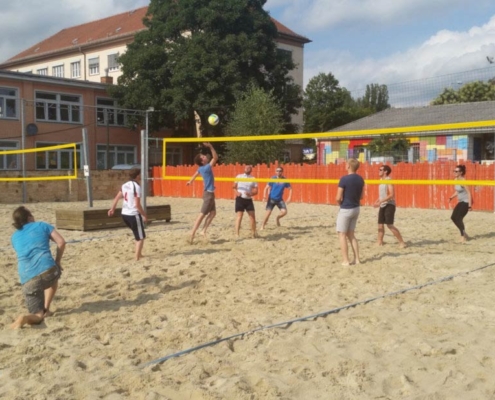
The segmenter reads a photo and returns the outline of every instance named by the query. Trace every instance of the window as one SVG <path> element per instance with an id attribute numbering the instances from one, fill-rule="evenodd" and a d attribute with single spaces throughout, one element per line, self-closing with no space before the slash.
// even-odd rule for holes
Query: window
<path id="1" fill-rule="evenodd" d="M 292 51 L 290 50 L 279 48 L 278 47 L 277 52 L 281 55 L 282 55 L 290 60 L 292 60 Z"/>
<path id="2" fill-rule="evenodd" d="M 74 78 L 79 78 L 81 75 L 81 65 L 80 61 L 75 62 L 71 63 L 71 77 Z"/>
<path id="3" fill-rule="evenodd" d="M 97 117 L 98 125 L 121 126 L 127 126 L 127 112 L 118 108 L 116 101 L 111 99 L 97 98 Z"/>
<path id="4" fill-rule="evenodd" d="M 120 69 L 119 64 L 117 61 L 119 55 L 117 52 L 116 54 L 112 54 L 108 55 L 108 70 L 111 71 L 116 71 Z"/>
<path id="5" fill-rule="evenodd" d="M 120 146 L 110 145 L 108 148 L 108 156 L 109 162 L 107 162 L 107 145 L 97 145 L 97 169 L 109 169 L 115 165 L 120 164 L 136 164 L 137 157 L 136 156 L 137 150 L 136 146 Z"/>
<path id="6" fill-rule="evenodd" d="M 166 165 L 167 165 L 173 166 L 182 165 L 182 150 L 180 147 L 176 147 L 166 146 Z"/>
<path id="7" fill-rule="evenodd" d="M 82 123 L 82 112 L 81 114 L 82 101 L 81 96 L 76 95 L 60 94 L 41 92 L 36 92 L 35 96 L 36 100 L 36 121 L 47 121 L 73 123 Z"/>
<path id="8" fill-rule="evenodd" d="M 73 148 L 67 149 L 54 150 L 43 152 L 36 152 L 36 169 L 41 170 L 55 169 L 72 170 L 74 169 L 74 152 Z M 78 164 L 77 168 L 80 169 L 82 168 L 81 152 L 80 145 L 76 145 L 77 160 Z M 58 145 L 63 143 L 41 143 L 36 143 L 36 147 L 39 148 Z"/>
<path id="9" fill-rule="evenodd" d="M 0 170 L 15 170 L 19 169 L 20 165 L 19 163 L 20 159 L 19 160 L 19 155 L 15 154 L 7 154 L 5 155 L 0 155 Z M 0 141 L 0 150 L 15 150 L 19 148 L 19 143 L 14 141 Z"/>
<path id="10" fill-rule="evenodd" d="M 92 58 L 88 60 L 89 70 L 89 75 L 95 75 L 99 74 L 99 57 L 95 57 L 97 58 Z"/>
<path id="11" fill-rule="evenodd" d="M 18 106 L 17 89 L 11 88 L 4 88 L 0 87 L 0 119 L 18 119 L 18 109 L 17 111 Z"/>
<path id="12" fill-rule="evenodd" d="M 52 76 L 57 77 L 64 77 L 64 65 L 60 65 L 58 66 L 54 66 L 52 69 Z"/>
<path id="13" fill-rule="evenodd" d="M 48 68 L 42 68 L 37 70 L 38 75 L 42 75 L 44 76 L 48 75 Z"/>

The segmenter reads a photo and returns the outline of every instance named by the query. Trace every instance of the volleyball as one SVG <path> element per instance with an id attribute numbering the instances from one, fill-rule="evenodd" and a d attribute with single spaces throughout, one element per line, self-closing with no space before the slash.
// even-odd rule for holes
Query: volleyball
<path id="1" fill-rule="evenodd" d="M 208 118 L 208 120 L 209 124 L 214 126 L 218 124 L 219 123 L 219 119 L 218 115 L 214 114 L 211 114 Z"/>

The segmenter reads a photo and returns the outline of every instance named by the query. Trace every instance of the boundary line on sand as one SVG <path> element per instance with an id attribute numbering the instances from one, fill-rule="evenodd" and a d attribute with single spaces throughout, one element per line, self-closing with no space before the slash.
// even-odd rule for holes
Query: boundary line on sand
<path id="1" fill-rule="evenodd" d="M 247 335 L 266 330 L 284 326 L 288 327 L 297 322 L 304 322 L 310 320 L 315 320 L 319 318 L 338 313 L 343 310 L 353 308 L 357 306 L 362 305 L 381 299 L 394 296 L 433 285 L 448 281 L 460 276 L 470 274 L 490 267 L 495 266 L 495 262 L 471 270 L 451 275 L 429 282 L 399 290 L 349 304 L 326 311 L 321 312 L 314 314 L 260 327 L 205 343 L 188 349 L 173 353 L 157 359 L 141 364 L 138 368 L 144 368 L 152 365 L 161 364 L 170 359 L 182 356 L 204 348 L 218 344 L 222 342 L 238 338 L 242 339 Z"/>

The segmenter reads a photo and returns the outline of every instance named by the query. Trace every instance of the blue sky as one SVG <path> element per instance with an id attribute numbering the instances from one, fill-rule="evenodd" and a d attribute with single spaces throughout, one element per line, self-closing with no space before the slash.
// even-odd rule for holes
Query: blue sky
<path id="1" fill-rule="evenodd" d="M 485 79 L 490 76 L 495 76 L 495 64 L 490 65 L 485 57 L 495 55 L 495 0 L 268 0 L 265 6 L 272 16 L 296 32 L 313 40 L 305 48 L 304 73 L 306 83 L 320 72 L 333 73 L 342 86 L 357 93 L 369 83 L 388 84 L 390 89 L 402 86 L 414 86 L 414 82 L 456 87 L 471 79 Z M 10 57 L 64 28 L 147 5 L 150 0 L 24 0 L 20 1 L 0 0 L 0 61 L 4 61 Z M 459 72 L 477 70 L 466 75 Z"/>

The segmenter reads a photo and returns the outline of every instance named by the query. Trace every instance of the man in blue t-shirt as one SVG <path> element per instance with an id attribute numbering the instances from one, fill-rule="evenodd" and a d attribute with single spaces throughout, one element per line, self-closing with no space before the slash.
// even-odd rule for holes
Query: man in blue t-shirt
<path id="1" fill-rule="evenodd" d="M 348 174 L 340 179 L 336 197 L 336 202 L 341 206 L 337 218 L 336 229 L 338 233 L 342 256 L 342 265 L 347 266 L 353 264 L 359 264 L 360 262 L 358 242 L 354 234 L 360 210 L 360 201 L 363 197 L 364 179 L 356 173 L 360 164 L 356 159 L 349 159 L 346 164 Z M 354 256 L 353 262 L 349 262 L 347 239 L 350 241 Z"/>
<path id="2" fill-rule="evenodd" d="M 199 166 L 198 170 L 193 175 L 186 185 L 190 185 L 195 180 L 197 176 L 201 175 L 203 179 L 204 183 L 203 202 L 201 210 L 194 224 L 189 240 L 192 245 L 194 237 L 205 216 L 207 216 L 204 225 L 202 233 L 206 239 L 206 231 L 216 214 L 216 210 L 214 190 L 215 190 L 214 181 L 214 177 L 212 167 L 218 162 L 218 156 L 213 146 L 209 143 L 203 143 L 204 146 L 210 149 L 211 153 L 211 160 L 208 155 L 202 154 L 197 154 L 194 160 L 195 164 Z"/>
<path id="3" fill-rule="evenodd" d="M 280 219 L 287 215 L 287 208 L 286 204 L 290 203 L 292 194 L 292 188 L 290 182 L 269 182 L 267 186 L 264 188 L 263 201 L 267 200 L 266 209 L 266 213 L 260 230 L 264 229 L 274 207 L 276 206 L 280 209 L 280 213 L 276 219 L 277 226 L 280 226 Z M 283 175 L 283 168 L 279 166 L 276 170 L 277 175 L 271 177 L 271 179 L 286 179 Z M 284 190 L 289 189 L 289 195 L 285 203 L 283 199 Z"/>

